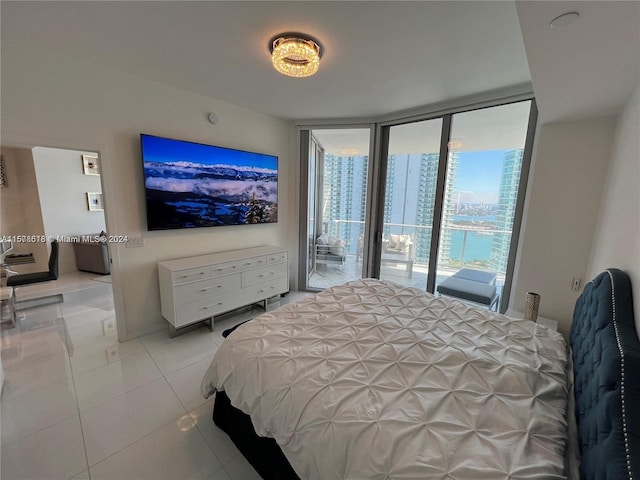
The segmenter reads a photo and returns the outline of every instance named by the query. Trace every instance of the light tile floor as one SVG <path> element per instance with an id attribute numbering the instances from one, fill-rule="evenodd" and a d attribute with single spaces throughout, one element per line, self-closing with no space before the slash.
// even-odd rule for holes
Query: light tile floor
<path id="1" fill-rule="evenodd" d="M 258 309 L 245 309 L 216 320 L 213 333 L 204 327 L 172 339 L 165 330 L 124 343 L 118 343 L 115 333 L 104 333 L 104 320 L 115 320 L 111 284 L 95 279 L 95 274 L 63 276 L 48 285 L 24 287 L 17 298 L 63 292 L 64 303 L 27 309 L 18 314 L 17 327 L 3 330 L 0 344 L 5 380 L 0 403 L 1 457 L 1 480 L 20 479 L 178 479 L 249 480 L 260 478 L 225 434 L 214 425 L 211 416 L 213 399 L 205 400 L 200 394 L 200 383 L 212 357 L 223 339 L 222 331 L 262 312 Z M 306 294 L 293 292 L 282 299 L 283 303 L 300 298 Z"/>

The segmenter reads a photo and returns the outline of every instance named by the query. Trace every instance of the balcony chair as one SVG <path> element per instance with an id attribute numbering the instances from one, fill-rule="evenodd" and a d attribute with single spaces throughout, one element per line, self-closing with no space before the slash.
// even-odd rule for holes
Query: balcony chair
<path id="1" fill-rule="evenodd" d="M 408 234 L 391 234 L 383 238 L 382 242 L 381 259 L 381 265 L 389 264 L 396 265 L 404 265 L 409 279 L 412 279 L 413 273 L 413 267 L 415 260 L 415 245 L 412 236 Z M 362 234 L 358 240 L 356 256 L 356 261 L 359 263 L 363 253 L 364 240 Z"/>
<path id="2" fill-rule="evenodd" d="M 414 244 L 412 236 L 407 234 L 392 234 L 383 239 L 382 246 L 381 264 L 396 264 L 405 265 L 408 278 L 411 279 L 413 272 L 413 266 L 415 259 L 415 255 Z"/>
<path id="3" fill-rule="evenodd" d="M 57 239 L 51 242 L 51 250 L 48 264 L 49 268 L 48 271 L 36 272 L 31 273 L 14 275 L 7 278 L 7 287 L 12 287 L 15 293 L 16 287 L 19 287 L 43 282 L 54 281 L 58 279 L 58 268 L 59 246 Z M 18 309 L 20 303 L 25 303 L 34 300 L 50 299 L 51 301 L 46 303 L 60 303 L 62 300 L 62 295 L 58 294 L 54 294 L 23 301 L 21 302 L 16 301 L 16 309 Z M 40 306 L 40 304 L 33 306 Z M 27 308 L 26 306 L 21 308 Z"/>
<path id="4" fill-rule="evenodd" d="M 346 260 L 346 242 L 336 237 L 332 237 L 327 234 L 324 234 L 316 238 L 315 247 L 315 265 L 335 265 L 340 269 L 342 269 Z"/>

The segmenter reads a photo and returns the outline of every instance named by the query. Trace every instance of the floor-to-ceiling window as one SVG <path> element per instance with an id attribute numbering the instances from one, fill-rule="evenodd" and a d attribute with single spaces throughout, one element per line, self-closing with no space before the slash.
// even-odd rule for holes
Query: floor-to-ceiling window
<path id="1" fill-rule="evenodd" d="M 496 283 L 500 292 L 505 283 L 512 245 L 514 221 L 516 214 L 531 106 L 531 100 L 461 113 L 452 115 L 447 174 L 443 203 L 440 239 L 438 253 L 436 286 L 445 278 L 462 268 L 470 268 L 496 274 Z"/>
<path id="2" fill-rule="evenodd" d="M 308 261 L 306 288 L 320 289 L 362 276 L 373 276 L 434 292 L 440 281 L 464 267 L 496 273 L 498 288 L 506 304 L 514 260 L 536 112 L 534 100 L 527 100 L 405 121 L 387 122 L 376 129 L 379 138 L 371 142 L 370 129 L 304 129 L 309 147 L 318 146 L 303 158 L 308 161 L 307 172 L 315 172 L 313 201 L 310 192 L 307 208 L 314 210 L 306 218 L 314 223 L 306 242 L 305 251 L 312 254 Z M 340 254 L 335 239 L 343 249 L 340 259 L 322 257 L 324 253 Z M 370 142 L 378 144 L 375 157 L 371 154 Z M 329 237 L 332 245 L 324 246 Z"/>
<path id="3" fill-rule="evenodd" d="M 427 274 L 430 255 L 436 201 L 442 129 L 442 118 L 428 120 L 392 126 L 389 128 L 386 167 L 383 174 L 384 186 L 384 202 L 380 213 L 382 217 L 382 242 L 379 254 L 380 278 L 424 289 L 427 283 Z"/>

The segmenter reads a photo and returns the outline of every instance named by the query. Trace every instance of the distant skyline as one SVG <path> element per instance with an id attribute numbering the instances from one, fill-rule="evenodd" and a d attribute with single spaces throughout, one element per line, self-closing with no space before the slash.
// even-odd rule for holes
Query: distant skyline
<path id="1" fill-rule="evenodd" d="M 469 152 L 461 152 L 457 153 L 458 163 L 456 175 L 457 182 L 457 191 L 460 192 L 460 203 L 483 203 L 496 204 L 498 199 L 498 194 L 502 168 L 504 158 L 504 154 L 513 149 L 502 149 L 500 150 Z"/>

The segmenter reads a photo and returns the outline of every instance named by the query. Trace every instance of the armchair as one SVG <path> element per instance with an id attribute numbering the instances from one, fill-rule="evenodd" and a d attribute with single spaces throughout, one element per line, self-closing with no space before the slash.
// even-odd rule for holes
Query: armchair
<path id="1" fill-rule="evenodd" d="M 382 249 L 381 264 L 405 264 L 408 277 L 410 279 L 412 278 L 413 266 L 415 259 L 415 252 L 413 240 L 410 234 L 391 234 L 387 237 L 383 238 Z"/>
<path id="2" fill-rule="evenodd" d="M 415 258 L 415 252 L 413 239 L 411 235 L 405 234 L 400 235 L 392 234 L 382 239 L 381 264 L 405 264 L 407 273 L 409 279 L 412 279 L 413 265 Z M 364 240 L 362 234 L 358 240 L 356 255 L 356 261 L 359 263 L 363 253 Z"/>
<path id="3" fill-rule="evenodd" d="M 315 264 L 332 264 L 337 265 L 342 268 L 346 259 L 346 245 L 344 241 L 338 238 L 329 236 L 327 234 L 323 234 L 316 239 L 315 246 Z"/>

